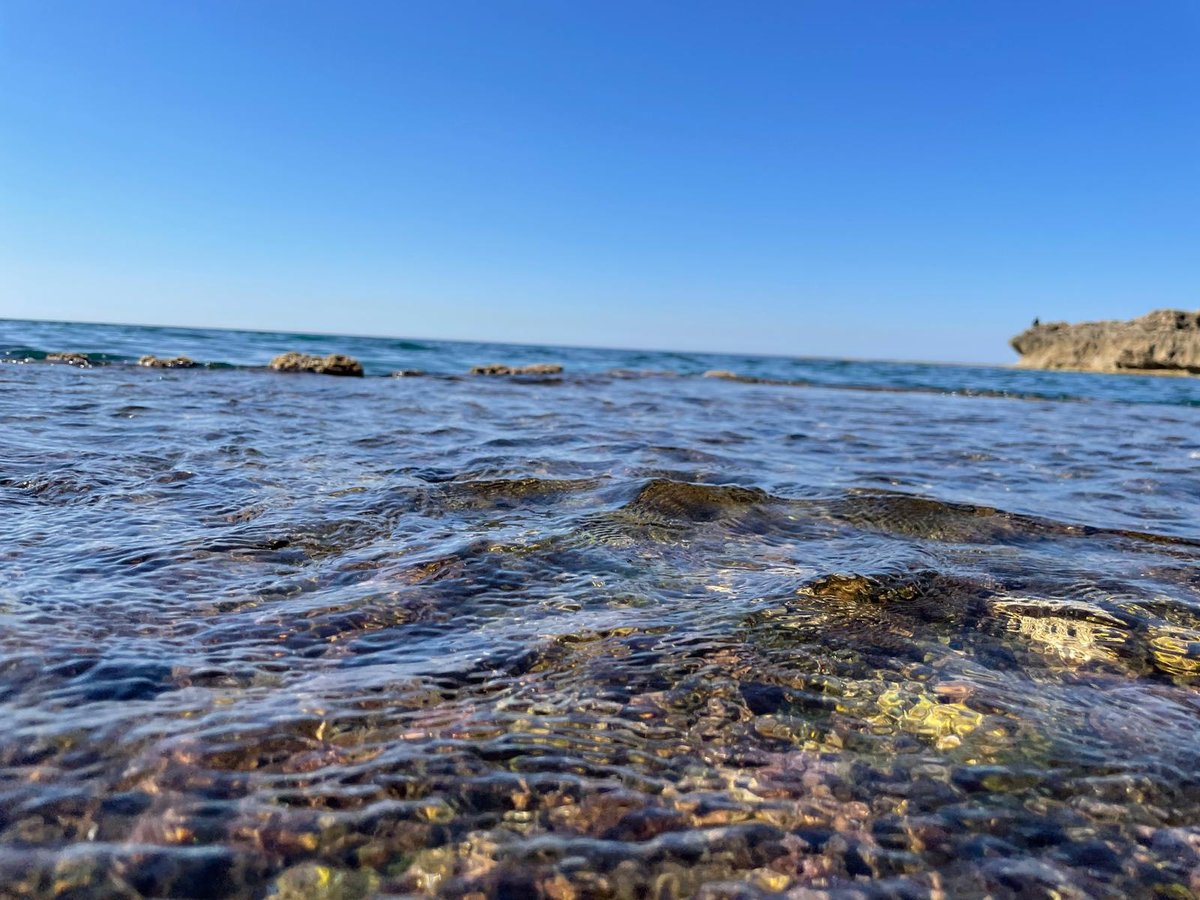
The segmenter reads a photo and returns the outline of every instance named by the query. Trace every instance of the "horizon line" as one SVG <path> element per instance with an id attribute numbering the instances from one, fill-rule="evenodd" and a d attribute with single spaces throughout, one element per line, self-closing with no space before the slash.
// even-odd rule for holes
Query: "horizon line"
<path id="1" fill-rule="evenodd" d="M 973 368 L 1014 368 L 1016 363 L 949 361 L 848 356 L 831 356 L 770 353 L 727 350 L 690 350 L 663 348 L 537 342 L 520 342 L 466 338 L 450 338 L 316 331 L 300 329 L 287 330 L 225 326 L 207 326 L 133 322 L 117 322 L 91 319 L 19 318 L 0 316 L 0 322 L 24 322 L 66 325 L 83 324 L 116 327 L 228 332 L 267 335 L 273 334 L 372 340 L 386 340 L 466 344 L 490 344 L 503 347 L 533 347 L 568 350 L 589 350 L 720 356 L 739 356 L 751 358 L 864 363 L 882 363 Z"/>

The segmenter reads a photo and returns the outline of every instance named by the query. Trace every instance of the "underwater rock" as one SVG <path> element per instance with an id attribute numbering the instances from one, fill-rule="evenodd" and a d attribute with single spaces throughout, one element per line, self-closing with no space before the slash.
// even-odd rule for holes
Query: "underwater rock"
<path id="1" fill-rule="evenodd" d="M 278 356 L 271 360 L 269 368 L 277 371 L 298 372 L 344 376 L 363 376 L 363 368 L 358 360 L 342 354 L 332 354 L 322 357 L 294 352 L 289 352 Z"/>
<path id="2" fill-rule="evenodd" d="M 391 372 L 391 376 L 399 378 L 404 377 L 421 377 L 426 375 L 425 371 L 418 369 L 404 369 Z"/>
<path id="3" fill-rule="evenodd" d="M 773 379 L 756 376 L 739 374 L 730 370 L 714 369 L 702 373 L 702 377 L 732 381 L 747 384 L 755 384 L 785 386 L 803 385 L 809 383 L 801 380 L 795 380 Z"/>
<path id="4" fill-rule="evenodd" d="M 45 362 L 60 362 L 79 367 L 92 367 L 94 364 L 87 354 L 77 352 L 67 351 L 65 352 L 55 352 L 47 353 L 45 357 Z"/>
<path id="5" fill-rule="evenodd" d="M 680 373 L 670 370 L 638 370 L 623 368 L 615 368 L 609 370 L 605 373 L 608 377 L 625 379 L 644 378 L 672 378 L 679 377 Z"/>
<path id="6" fill-rule="evenodd" d="M 1175 310 L 1158 310 L 1131 321 L 1105 321 L 1070 324 L 1063 322 L 1037 324 L 1011 339 L 1011 345 L 1022 357 L 1018 365 L 1028 368 L 1065 369 L 1097 371 L 1114 373 L 1127 372 L 1146 374 L 1200 374 L 1200 313 Z"/>
<path id="7" fill-rule="evenodd" d="M 769 504 L 775 499 L 762 490 L 734 485 L 714 485 L 696 484 L 659 479 L 654 479 L 647 483 L 624 508 L 627 513 L 669 521 L 705 522 L 718 520 L 756 506 Z"/>
<path id="8" fill-rule="evenodd" d="M 545 375 L 560 374 L 563 370 L 562 364 L 540 363 L 521 366 L 512 366 L 496 363 L 472 367 L 469 374 L 474 375 L 500 376 L 515 375 Z"/>
<path id="9" fill-rule="evenodd" d="M 168 358 L 164 357 L 157 357 L 153 355 L 144 355 L 138 359 L 138 365 L 146 367 L 157 368 L 194 368 L 200 365 L 190 358 L 185 356 L 180 356 Z"/>

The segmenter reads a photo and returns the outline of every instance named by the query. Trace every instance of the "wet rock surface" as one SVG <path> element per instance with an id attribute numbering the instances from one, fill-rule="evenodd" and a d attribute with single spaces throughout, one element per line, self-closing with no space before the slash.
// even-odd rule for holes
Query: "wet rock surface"
<path id="1" fill-rule="evenodd" d="M 138 360 L 138 365 L 145 367 L 156 368 L 197 368 L 200 364 L 190 358 L 185 356 L 167 357 L 159 357 L 152 355 L 143 355 Z"/>
<path id="2" fill-rule="evenodd" d="M 1022 357 L 1019 364 L 1024 367 L 1161 374 L 1200 374 L 1200 313 L 1174 310 L 1158 310 L 1131 321 L 1108 321 L 1071 324 L 1061 322 L 1036 324 L 1012 339 L 1011 344 Z"/>
<path id="3" fill-rule="evenodd" d="M 522 365 L 510 365 L 494 363 L 471 367 L 470 375 L 497 376 L 528 375 L 555 375 L 563 372 L 563 366 L 559 364 L 541 363 Z"/>
<path id="4" fill-rule="evenodd" d="M 45 354 L 44 360 L 49 363 L 63 363 L 83 368 L 91 367 L 94 363 L 90 356 L 85 353 L 69 351 L 56 351 Z"/>
<path id="5" fill-rule="evenodd" d="M 363 368 L 358 360 L 342 354 L 330 354 L 322 357 L 295 352 L 289 352 L 275 357 L 269 364 L 270 369 L 283 372 L 301 372 L 339 376 L 363 376 Z"/>
<path id="6" fill-rule="evenodd" d="M 1194 407 L 1012 401 L 922 394 L 814 390 L 653 375 L 570 380 L 543 391 L 506 378 L 331 381 L 216 368 L 197 378 L 149 378 L 123 367 L 9 366 L 0 376 L 0 502 L 5 518 L 0 595 L 0 896 L 67 897 L 1058 897 L 1186 897 L 1200 891 L 1200 512 Z"/>

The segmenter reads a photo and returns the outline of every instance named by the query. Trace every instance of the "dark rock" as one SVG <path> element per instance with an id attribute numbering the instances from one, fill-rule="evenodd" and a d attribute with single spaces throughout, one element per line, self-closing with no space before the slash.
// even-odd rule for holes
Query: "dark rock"
<path id="1" fill-rule="evenodd" d="M 1020 897 L 1066 897 L 1073 898 L 1087 896 L 1081 891 L 1075 890 L 1064 873 L 1052 865 L 1029 857 L 1013 859 L 1005 858 L 991 860 L 982 867 L 982 873 L 993 890 L 1000 889 Z"/>
<path id="2" fill-rule="evenodd" d="M 171 666 L 150 662 L 129 662 L 122 660 L 110 660 L 102 662 L 91 668 L 85 673 L 71 680 L 70 693 L 82 699 L 94 702 L 115 700 L 115 701 L 148 700 L 173 689 Z"/>
<path id="3" fill-rule="evenodd" d="M 123 791 L 105 797 L 101 802 L 101 808 L 105 813 L 122 816 L 134 816 L 142 813 L 149 809 L 153 802 L 153 798 L 150 794 L 140 791 Z"/>
<path id="4" fill-rule="evenodd" d="M 1021 367 L 1160 374 L 1200 374 L 1200 313 L 1174 310 L 1159 310 L 1129 321 L 1106 321 L 1071 324 L 1063 322 L 1036 324 L 1012 339 L 1011 345 L 1022 357 L 1019 363 Z"/>
<path id="5" fill-rule="evenodd" d="M 293 352 L 289 352 L 276 357 L 270 362 L 269 367 L 275 371 L 298 372 L 344 376 L 363 376 L 363 368 L 360 362 L 351 357 L 340 354 L 332 354 L 322 357 Z"/>
<path id="6" fill-rule="evenodd" d="M 768 715 L 776 713 L 784 706 L 788 699 L 788 693 L 781 687 L 774 685 L 750 682 L 741 684 L 740 688 L 743 699 L 750 711 L 756 715 Z"/>
<path id="7" fill-rule="evenodd" d="M 138 365 L 153 368 L 196 368 L 199 364 L 190 358 L 185 356 L 179 356 L 170 358 L 158 357 L 151 355 L 144 355 L 138 359 Z"/>
<path id="8" fill-rule="evenodd" d="M 852 877 L 871 877 L 875 874 L 871 866 L 863 856 L 858 846 L 851 846 L 847 850 L 843 858 L 847 873 Z"/>
<path id="9" fill-rule="evenodd" d="M 974 860 L 1017 857 L 1021 854 L 1021 850 L 1013 844 L 998 837 L 982 834 L 973 836 L 958 846 L 958 853 L 961 859 Z"/>
<path id="10" fill-rule="evenodd" d="M 426 374 L 423 370 L 415 369 L 401 369 L 403 370 L 398 370 L 391 373 L 392 377 L 421 377 Z"/>
<path id="11" fill-rule="evenodd" d="M 792 830 L 791 834 L 803 841 L 806 849 L 810 852 L 821 852 L 836 832 L 830 829 L 819 827 L 804 827 Z"/>
<path id="12" fill-rule="evenodd" d="M 1056 855 L 1070 866 L 1115 873 L 1121 871 L 1121 859 L 1115 850 L 1102 840 L 1091 840 L 1062 844 Z"/>

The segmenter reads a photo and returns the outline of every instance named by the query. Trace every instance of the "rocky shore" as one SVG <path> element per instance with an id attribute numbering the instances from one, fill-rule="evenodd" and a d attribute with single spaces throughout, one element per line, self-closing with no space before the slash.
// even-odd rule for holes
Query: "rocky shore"
<path id="1" fill-rule="evenodd" d="M 1129 321 L 1105 321 L 1070 324 L 1059 322 L 1034 325 L 1011 340 L 1011 345 L 1022 357 L 1017 365 L 1027 368 L 1059 369 L 1121 373 L 1158 374 L 1200 374 L 1200 313 L 1175 310 L 1159 310 Z"/>

